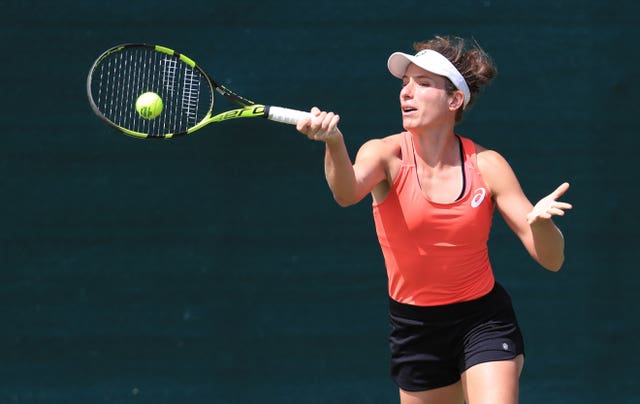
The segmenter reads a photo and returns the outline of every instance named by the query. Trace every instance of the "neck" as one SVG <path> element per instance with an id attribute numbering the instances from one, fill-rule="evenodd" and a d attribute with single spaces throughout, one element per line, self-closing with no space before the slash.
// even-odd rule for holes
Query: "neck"
<path id="1" fill-rule="evenodd" d="M 430 131 L 421 135 L 412 134 L 416 156 L 422 160 L 430 167 L 452 166 L 458 164 L 459 156 L 459 141 L 450 127 L 446 130 L 441 132 L 435 131 Z"/>

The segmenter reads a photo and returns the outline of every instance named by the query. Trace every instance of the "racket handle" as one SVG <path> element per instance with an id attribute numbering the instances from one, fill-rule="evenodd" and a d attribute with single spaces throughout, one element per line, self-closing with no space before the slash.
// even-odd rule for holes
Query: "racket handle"
<path id="1" fill-rule="evenodd" d="M 269 106 L 268 109 L 267 118 L 270 120 L 293 125 L 296 125 L 299 120 L 312 116 L 309 112 L 274 106 Z"/>

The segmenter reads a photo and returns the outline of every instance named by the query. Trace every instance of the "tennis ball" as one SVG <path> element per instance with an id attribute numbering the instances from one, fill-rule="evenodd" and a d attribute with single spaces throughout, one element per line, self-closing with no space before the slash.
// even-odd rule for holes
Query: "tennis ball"
<path id="1" fill-rule="evenodd" d="M 146 119 L 153 119 L 160 115 L 163 109 L 163 102 L 161 97 L 157 93 L 153 92 L 145 92 L 138 97 L 135 104 L 136 110 L 140 116 Z"/>

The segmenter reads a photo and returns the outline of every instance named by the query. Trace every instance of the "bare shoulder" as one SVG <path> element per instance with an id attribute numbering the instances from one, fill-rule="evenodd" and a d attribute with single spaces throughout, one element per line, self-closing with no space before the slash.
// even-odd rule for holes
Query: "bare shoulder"
<path id="1" fill-rule="evenodd" d="M 385 153 L 389 153 L 400 152 L 401 144 L 400 140 L 401 138 L 401 134 L 395 134 L 382 138 L 373 139 L 369 140 L 362 145 L 361 149 L 373 149 Z"/>
<path id="2" fill-rule="evenodd" d="M 401 134 L 395 134 L 382 138 L 378 138 L 369 140 L 363 144 L 358 152 L 358 157 L 366 157 L 368 158 L 374 156 L 381 160 L 388 161 L 392 160 L 394 157 L 399 158 L 401 157 Z"/>
<path id="3" fill-rule="evenodd" d="M 499 153 L 495 150 L 487 149 L 479 145 L 476 145 L 478 168 L 486 184 L 494 194 L 504 186 L 514 181 L 518 182 L 513 171 L 507 160 Z"/>
<path id="4" fill-rule="evenodd" d="M 478 166 L 483 174 L 487 171 L 491 171 L 495 169 L 500 169 L 504 168 L 504 164 L 508 166 L 508 162 L 501 154 L 494 150 L 484 148 L 483 146 L 476 144 L 476 150 Z"/>
<path id="5" fill-rule="evenodd" d="M 381 175 L 376 180 L 376 184 L 372 187 L 371 192 L 374 202 L 380 202 L 385 199 L 400 169 L 402 160 L 401 145 L 401 134 L 395 134 L 383 138 L 370 140 L 363 144 L 356 157 L 356 173 L 361 172 L 372 172 L 376 171 Z"/>

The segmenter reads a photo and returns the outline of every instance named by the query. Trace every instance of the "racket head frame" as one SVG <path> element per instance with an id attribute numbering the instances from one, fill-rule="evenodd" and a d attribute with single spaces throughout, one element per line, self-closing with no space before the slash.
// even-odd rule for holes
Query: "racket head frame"
<path id="1" fill-rule="evenodd" d="M 147 139 L 169 139 L 190 134 L 212 122 L 218 122 L 238 118 L 266 118 L 278 122 L 295 125 L 298 120 L 306 118 L 310 116 L 308 112 L 267 105 L 258 104 L 234 92 L 216 81 L 189 57 L 174 50 L 163 46 L 143 43 L 125 43 L 111 48 L 103 52 L 94 62 L 87 77 L 86 90 L 90 105 L 95 114 L 108 125 L 132 137 Z M 184 125 L 179 130 L 151 133 L 126 127 L 115 122 L 102 112 L 94 97 L 93 90 L 93 78 L 99 67 L 105 60 L 110 59 L 112 55 L 127 50 L 135 50 L 136 48 L 142 49 L 152 54 L 156 53 L 166 55 L 186 65 L 185 67 L 197 72 L 198 78 L 205 82 L 209 90 L 210 99 L 207 105 L 207 112 L 199 119 L 195 119 L 191 125 Z M 241 107 L 213 115 L 214 99 L 215 91 Z M 140 122 L 143 118 L 138 117 L 136 112 L 132 112 L 132 108 L 135 103 L 134 99 L 127 99 L 128 113 Z M 199 103 L 200 93 L 196 102 Z M 136 96 L 143 92 L 139 91 Z"/>
<path id="2" fill-rule="evenodd" d="M 165 46 L 155 45 L 144 43 L 126 43 L 111 47 L 96 58 L 89 71 L 86 83 L 86 89 L 90 107 L 97 116 L 108 125 L 130 136 L 138 138 L 169 139 L 186 135 L 199 129 L 212 121 L 229 119 L 243 116 L 243 110 L 247 107 L 257 105 L 252 101 L 243 97 L 217 82 L 192 59 L 185 55 Z M 149 51 L 162 53 L 178 60 L 198 72 L 210 89 L 211 95 L 206 114 L 197 122 L 184 130 L 174 132 L 158 133 L 153 134 L 131 129 L 118 124 L 108 117 L 101 110 L 93 95 L 93 77 L 100 65 L 115 54 L 126 50 L 130 50 L 135 48 L 144 49 Z M 214 91 L 240 106 L 242 110 L 233 110 L 222 113 L 218 119 L 213 116 L 214 96 Z M 251 108 L 244 112 L 244 116 L 265 116 L 264 108 Z M 131 100 L 132 104 L 136 100 Z"/>

